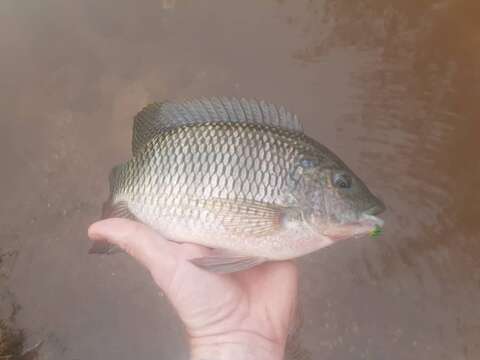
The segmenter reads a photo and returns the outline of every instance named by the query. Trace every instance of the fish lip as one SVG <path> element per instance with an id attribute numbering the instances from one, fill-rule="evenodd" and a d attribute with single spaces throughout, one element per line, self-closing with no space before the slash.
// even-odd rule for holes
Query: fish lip
<path id="1" fill-rule="evenodd" d="M 362 214 L 362 216 L 356 221 L 341 225 L 338 227 L 329 228 L 324 231 L 323 235 L 327 237 L 331 240 L 335 242 L 341 240 L 351 239 L 365 236 L 373 231 L 378 228 L 382 228 L 384 223 L 382 219 L 376 216 L 367 214 Z"/>

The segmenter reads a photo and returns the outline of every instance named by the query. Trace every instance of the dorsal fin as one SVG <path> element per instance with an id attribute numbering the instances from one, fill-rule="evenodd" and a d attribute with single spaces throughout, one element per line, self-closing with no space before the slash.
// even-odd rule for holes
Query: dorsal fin
<path id="1" fill-rule="evenodd" d="M 272 104 L 262 101 L 221 97 L 214 97 L 209 99 L 205 98 L 188 100 L 178 103 L 173 102 L 153 103 L 147 106 L 135 116 L 132 141 L 132 150 L 134 155 L 154 136 L 161 131 L 179 126 L 198 123 L 217 122 L 233 122 L 254 123 L 282 128 L 294 131 L 303 132 L 302 126 L 296 115 L 289 112 L 283 107 L 278 107 Z"/>
<path id="2" fill-rule="evenodd" d="M 155 102 L 148 105 L 141 110 L 134 118 L 132 140 L 132 152 L 134 155 L 156 134 L 161 130 L 162 125 L 163 121 L 160 117 L 162 113 L 161 109 L 163 105 L 162 103 Z"/>

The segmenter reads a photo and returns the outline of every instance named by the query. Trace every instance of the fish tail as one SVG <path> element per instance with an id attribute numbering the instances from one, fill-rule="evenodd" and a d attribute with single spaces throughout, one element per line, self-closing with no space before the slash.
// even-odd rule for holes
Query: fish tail
<path id="1" fill-rule="evenodd" d="M 123 252 L 117 245 L 112 244 L 105 240 L 95 240 L 88 251 L 89 254 L 114 254 L 118 253 Z"/>

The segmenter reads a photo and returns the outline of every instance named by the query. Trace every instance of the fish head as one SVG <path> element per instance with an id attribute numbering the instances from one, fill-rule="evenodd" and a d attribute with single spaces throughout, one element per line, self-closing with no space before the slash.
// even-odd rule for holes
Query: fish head
<path id="1" fill-rule="evenodd" d="M 316 151 L 309 154 L 303 154 L 297 162 L 296 191 L 296 198 L 301 200 L 305 220 L 315 232 L 320 233 L 323 239 L 327 239 L 329 243 L 369 234 L 377 236 L 383 225 L 383 220 L 376 216 L 386 210 L 383 202 L 369 190 L 362 180 L 351 170 L 334 154 L 324 146 L 318 144 Z"/>

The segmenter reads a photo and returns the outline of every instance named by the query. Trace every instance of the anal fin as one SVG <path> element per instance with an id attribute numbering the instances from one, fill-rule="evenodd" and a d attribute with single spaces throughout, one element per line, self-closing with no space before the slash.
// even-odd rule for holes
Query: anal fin
<path id="1" fill-rule="evenodd" d="M 232 252 L 217 249 L 213 251 L 212 255 L 198 258 L 191 259 L 190 262 L 203 269 L 214 273 L 227 274 L 247 270 L 263 263 L 268 260 L 266 258 L 258 257 L 254 257 L 246 255 L 238 255 Z"/>

